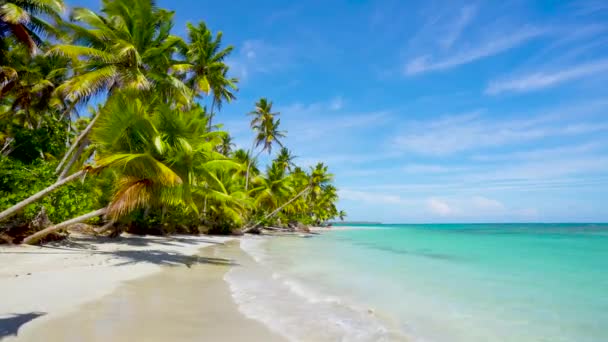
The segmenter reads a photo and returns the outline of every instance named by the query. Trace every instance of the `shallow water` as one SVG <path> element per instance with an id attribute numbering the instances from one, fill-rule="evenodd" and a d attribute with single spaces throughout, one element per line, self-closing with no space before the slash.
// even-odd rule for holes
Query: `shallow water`
<path id="1" fill-rule="evenodd" d="M 535 225 L 495 225 L 388 225 L 330 232 L 308 239 L 293 237 L 244 240 L 240 246 L 259 262 L 254 268 L 234 268 L 224 276 L 231 286 L 234 298 L 244 313 L 269 325 L 275 330 L 295 340 L 357 340 L 368 341 L 408 339 L 414 341 L 565 341 L 590 342 L 608 341 L 608 225 L 555 224 Z"/>

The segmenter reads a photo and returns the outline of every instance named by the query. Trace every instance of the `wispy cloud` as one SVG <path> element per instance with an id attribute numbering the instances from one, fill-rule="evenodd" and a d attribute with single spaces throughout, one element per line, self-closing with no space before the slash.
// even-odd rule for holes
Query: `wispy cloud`
<path id="1" fill-rule="evenodd" d="M 342 189 L 338 191 L 341 200 L 347 200 L 366 203 L 380 204 L 403 205 L 408 205 L 414 203 L 395 194 L 376 192 L 362 191 L 347 189 Z"/>
<path id="2" fill-rule="evenodd" d="M 601 59 L 593 62 L 572 66 L 553 72 L 536 72 L 528 75 L 524 75 L 513 79 L 500 81 L 495 81 L 489 84 L 485 90 L 486 94 L 495 95 L 507 92 L 525 92 L 534 91 L 558 85 L 558 84 L 600 74 L 608 73 L 608 59 Z"/>
<path id="3" fill-rule="evenodd" d="M 425 155 L 447 155 L 466 151 L 480 150 L 508 145 L 519 145 L 528 142 L 551 137 L 573 136 L 598 132 L 608 131 L 608 123 L 599 123 L 591 121 L 583 121 L 573 115 L 584 111 L 574 111 L 567 117 L 561 119 L 559 115 L 551 114 L 534 116 L 522 119 L 496 119 L 489 116 L 482 116 L 480 111 L 450 116 L 438 119 L 420 122 L 411 122 L 407 124 L 399 135 L 393 139 L 393 145 L 402 151 L 412 152 Z"/>
<path id="4" fill-rule="evenodd" d="M 316 102 L 307 104 L 301 103 L 295 103 L 285 106 L 277 107 L 282 114 L 282 121 L 290 130 L 289 135 L 294 139 L 301 142 L 308 142 L 319 139 L 343 135 L 354 130 L 377 126 L 386 124 L 390 117 L 391 112 L 381 110 L 377 111 L 361 112 L 352 112 L 345 110 L 344 105 L 347 102 L 341 97 L 336 97 L 328 101 Z M 331 111 L 333 115 L 326 115 Z"/>
<path id="5" fill-rule="evenodd" d="M 467 5 L 459 9 L 458 16 L 454 22 L 449 28 L 444 37 L 439 40 L 440 45 L 445 49 L 450 48 L 457 40 L 470 22 L 473 20 L 477 12 L 477 6 L 473 5 Z"/>
<path id="6" fill-rule="evenodd" d="M 229 58 L 226 62 L 230 66 L 230 70 L 235 76 L 241 80 L 246 80 L 254 74 L 259 73 L 268 73 L 283 69 L 292 64 L 294 59 L 294 53 L 292 49 L 286 46 L 282 46 L 270 43 L 259 39 L 245 40 L 237 50 L 234 56 Z"/>
<path id="7" fill-rule="evenodd" d="M 547 33 L 547 29 L 532 27 L 528 27 L 519 31 L 511 33 L 503 33 L 487 40 L 477 45 L 448 56 L 438 59 L 434 59 L 428 55 L 419 56 L 407 62 L 404 68 L 404 73 L 409 76 L 427 72 L 447 70 L 461 65 L 466 64 L 485 58 L 496 55 L 516 47 L 534 38 L 536 38 Z"/>
<path id="8" fill-rule="evenodd" d="M 436 214 L 440 216 L 445 216 L 454 215 L 457 211 L 448 204 L 448 203 L 443 200 L 436 198 L 429 198 L 427 201 L 427 206 L 430 211 L 434 214 Z"/>
<path id="9" fill-rule="evenodd" d="M 454 170 L 453 167 L 443 166 L 445 165 L 431 164 L 419 164 L 414 163 L 405 165 L 402 169 L 404 171 L 402 172 L 414 174 L 420 173 L 425 174 L 434 173 L 432 174 L 449 172 Z"/>
<path id="10" fill-rule="evenodd" d="M 594 141 L 585 143 L 566 145 L 547 148 L 541 148 L 527 149 L 523 151 L 516 151 L 504 153 L 480 154 L 473 155 L 471 159 L 475 161 L 487 162 L 506 161 L 520 161 L 524 160 L 528 161 L 539 160 L 545 160 L 553 158 L 579 156 L 600 150 L 604 150 L 608 148 L 608 141 Z"/>
<path id="11" fill-rule="evenodd" d="M 339 96 L 332 99 L 329 106 L 330 109 L 336 111 L 336 110 L 340 110 L 342 109 L 344 105 L 344 101 L 342 97 L 340 96 Z"/>

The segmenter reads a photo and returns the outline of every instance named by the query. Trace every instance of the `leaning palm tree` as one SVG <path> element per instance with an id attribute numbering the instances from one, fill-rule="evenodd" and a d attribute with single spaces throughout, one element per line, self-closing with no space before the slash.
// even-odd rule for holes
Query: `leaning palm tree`
<path id="1" fill-rule="evenodd" d="M 256 159 L 262 152 L 266 151 L 271 154 L 273 144 L 277 144 L 282 147 L 280 139 L 286 136 L 286 132 L 279 130 L 280 119 L 275 120 L 276 115 L 277 116 L 281 114 L 277 112 L 272 112 L 272 102 L 267 101 L 267 99 L 263 98 L 256 103 L 255 111 L 248 113 L 254 117 L 251 121 L 251 126 L 256 134 L 250 151 L 250 155 L 255 148 L 262 147 L 258 152 L 253 159 Z M 248 190 L 249 180 L 249 172 L 251 160 L 247 166 L 247 170 L 245 178 L 245 190 Z"/>
<path id="2" fill-rule="evenodd" d="M 97 148 L 96 169 L 109 169 L 114 171 L 117 177 L 111 202 L 102 210 L 106 218 L 114 221 L 139 208 L 151 207 L 160 208 L 167 206 L 185 206 L 196 212 L 197 208 L 192 195 L 193 189 L 203 184 L 213 183 L 216 178 L 213 173 L 223 170 L 228 171 L 241 166 L 213 150 L 225 132 L 206 132 L 206 115 L 199 107 L 190 112 L 174 109 L 169 105 L 159 102 L 136 99 L 118 94 L 109 99 L 101 114 L 97 125 L 92 132 L 91 139 Z M 25 239 L 26 243 L 33 243 L 53 230 L 45 230 L 31 238 Z"/>
<path id="3" fill-rule="evenodd" d="M 131 91 L 136 96 L 140 93 L 147 93 L 167 103 L 190 104 L 192 99 L 192 90 L 185 85 L 178 75 L 179 66 L 183 63 L 173 58 L 183 43 L 182 39 L 170 34 L 172 23 L 173 13 L 156 7 L 151 0 L 104 0 L 102 4 L 102 15 L 85 8 L 74 8 L 71 14 L 72 23 L 65 23 L 67 29 L 73 33 L 73 44 L 60 44 L 53 47 L 48 54 L 71 58 L 75 75 L 59 86 L 56 91 L 62 98 L 74 105 L 85 101 L 97 94 L 108 92 L 110 96 L 117 91 Z M 84 131 L 66 153 L 55 171 L 61 178 L 66 174 L 65 163 L 91 130 Z"/>
<path id="4" fill-rule="evenodd" d="M 260 210 L 267 211 L 271 211 L 277 208 L 290 194 L 292 190 L 289 177 L 278 163 L 272 163 L 267 169 L 265 175 L 261 175 L 252 180 L 253 187 L 249 192 L 254 200 L 255 207 Z"/>
<path id="5" fill-rule="evenodd" d="M 255 225 L 244 229 L 243 234 L 255 228 L 258 224 L 267 220 L 279 213 L 284 208 L 305 195 L 308 194 L 313 198 L 317 198 L 322 193 L 324 189 L 328 187 L 333 179 L 333 175 L 328 172 L 328 167 L 322 163 L 318 163 L 315 167 L 311 169 L 311 173 L 308 177 L 307 185 L 293 197 L 265 216 Z"/>
<path id="6" fill-rule="evenodd" d="M 10 36 L 16 41 L 26 46 L 31 55 L 37 51 L 37 47 L 43 41 L 39 34 L 45 34 L 56 33 L 55 27 L 46 21 L 44 17 L 58 20 L 65 7 L 62 0 L 1 0 L 0 5 L 0 65 L 4 64 L 2 60 L 7 50 L 6 38 Z"/>

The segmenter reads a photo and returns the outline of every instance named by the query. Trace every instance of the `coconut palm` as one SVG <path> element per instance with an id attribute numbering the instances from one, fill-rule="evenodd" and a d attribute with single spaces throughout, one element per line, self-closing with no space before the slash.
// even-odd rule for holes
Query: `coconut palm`
<path id="1" fill-rule="evenodd" d="M 207 27 L 204 22 L 200 22 L 196 26 L 190 23 L 187 24 L 188 38 L 189 43 L 185 53 L 189 66 L 184 66 L 181 70 L 189 72 L 190 76 L 186 83 L 197 93 L 212 94 L 212 102 L 210 110 L 209 130 L 211 127 L 215 109 L 221 109 L 223 102 L 229 102 L 235 99 L 234 91 L 237 90 L 237 79 L 227 76 L 228 68 L 224 61 L 234 49 L 231 45 L 222 49 L 222 32 L 218 32 L 214 37 L 212 33 Z"/>
<path id="2" fill-rule="evenodd" d="M 291 151 L 285 147 L 282 147 L 280 151 L 275 160 L 275 161 L 284 171 L 291 170 L 291 168 L 295 166 L 294 162 L 293 161 L 296 157 L 292 155 Z"/>
<path id="3" fill-rule="evenodd" d="M 172 24 L 173 12 L 157 8 L 151 0 L 118 0 L 114 1 L 104 0 L 102 4 L 103 16 L 85 8 L 74 8 L 70 18 L 76 23 L 65 23 L 66 28 L 74 35 L 72 44 L 61 44 L 53 47 L 48 54 L 71 58 L 75 75 L 57 88 L 56 92 L 73 106 L 78 103 L 85 102 L 94 95 L 105 92 L 130 91 L 134 93 L 148 93 L 160 100 L 184 105 L 191 103 L 192 91 L 180 79 L 178 71 L 182 62 L 174 60 L 174 56 L 183 42 L 181 38 L 170 34 Z M 60 179 L 66 175 L 64 164 L 88 132 L 88 129 L 76 141 L 64 156 L 56 171 Z"/>
<path id="4" fill-rule="evenodd" d="M 48 53 L 68 57 L 73 60 L 74 76 L 56 90 L 67 100 L 77 103 L 87 100 L 94 95 L 107 91 L 113 92 L 119 90 L 144 91 L 154 89 L 155 95 L 181 103 L 189 103 L 193 93 L 179 78 L 174 72 L 183 63 L 172 59 L 183 40 L 169 33 L 172 26 L 173 12 L 157 8 L 151 0 L 103 0 L 102 5 L 102 15 L 85 8 L 73 8 L 70 18 L 75 22 L 65 24 L 74 37 L 71 45 L 61 44 L 54 46 Z"/>
<path id="5" fill-rule="evenodd" d="M 257 177 L 252 180 L 252 188 L 249 192 L 254 200 L 255 207 L 265 211 L 271 211 L 275 209 L 291 194 L 292 190 L 289 177 L 278 163 L 272 163 L 267 169 L 266 173 Z"/>
<path id="6" fill-rule="evenodd" d="M 129 96 L 117 95 L 108 100 L 102 111 L 98 124 L 92 131 L 91 139 L 97 148 L 96 169 L 109 169 L 114 171 L 117 179 L 112 199 L 102 213 L 110 220 L 116 220 L 127 215 L 136 209 L 148 207 L 181 206 L 197 211 L 197 207 L 192 195 L 193 188 L 216 182 L 217 177 L 214 173 L 238 168 L 239 164 L 214 151 L 214 148 L 221 139 L 222 132 L 206 132 L 207 116 L 199 107 L 189 112 L 174 109 L 170 106 L 158 101 L 142 101 Z M 27 242 L 33 242 L 43 236 L 37 235 Z"/>
<path id="7" fill-rule="evenodd" d="M 243 189 L 242 184 L 234 173 L 224 170 L 214 170 L 212 180 L 206 187 L 196 187 L 194 191 L 195 196 L 203 198 L 207 207 L 207 212 L 203 218 L 206 222 L 213 227 L 225 226 L 232 227 L 238 227 L 243 224 L 249 210 L 252 206 L 251 198 L 247 195 Z"/>
<path id="8" fill-rule="evenodd" d="M 328 167 L 322 163 L 318 163 L 314 168 L 311 168 L 311 172 L 308 177 L 308 181 L 306 186 L 294 196 L 286 202 L 268 214 L 264 216 L 260 222 L 266 221 L 280 212 L 284 208 L 303 196 L 308 194 L 313 201 L 319 197 L 324 189 L 328 187 L 333 179 L 333 175 L 328 172 Z M 247 232 L 254 228 L 255 226 L 244 229 L 244 232 Z"/>
<path id="9" fill-rule="evenodd" d="M 279 131 L 280 119 L 275 119 L 275 117 L 281 114 L 277 112 L 272 112 L 272 104 L 273 103 L 264 98 L 262 98 L 256 103 L 254 111 L 248 113 L 253 116 L 250 124 L 256 135 L 255 136 L 252 147 L 250 151 L 252 153 L 255 148 L 262 147 L 258 152 L 253 159 L 257 159 L 260 154 L 265 151 L 271 153 L 273 144 L 277 144 L 282 147 L 280 139 L 286 136 L 285 131 Z M 245 180 L 245 190 L 248 190 L 249 180 L 249 170 L 251 162 L 250 162 L 247 168 Z"/>
<path id="10" fill-rule="evenodd" d="M 222 154 L 226 156 L 228 156 L 231 154 L 232 150 L 236 145 L 232 142 L 232 137 L 228 134 L 226 134 L 222 139 L 221 144 L 217 146 L 217 151 Z"/>
<path id="11" fill-rule="evenodd" d="M 0 65 L 4 65 L 3 58 L 7 49 L 6 37 L 12 37 L 16 41 L 26 46 L 30 54 L 34 54 L 37 50 L 37 46 L 42 44 L 43 40 L 40 34 L 44 35 L 56 32 L 56 28 L 45 20 L 47 18 L 58 20 L 65 7 L 62 0 L 1 0 L 0 5 Z"/>
<path id="12" fill-rule="evenodd" d="M 67 78 L 68 72 L 66 68 L 67 61 L 58 57 L 47 57 L 42 55 L 28 56 L 28 52 L 24 48 L 16 47 L 7 53 L 8 57 L 11 61 L 11 75 L 5 74 L 4 82 L 0 82 L 0 102 L 4 105 L 0 110 L 0 115 L 5 124 L 9 121 L 13 124 L 29 129 L 36 129 L 51 121 L 55 122 L 62 119 L 57 114 L 61 112 L 53 107 L 57 100 L 53 95 L 53 90 Z M 6 66 L 3 71 L 8 72 Z"/>

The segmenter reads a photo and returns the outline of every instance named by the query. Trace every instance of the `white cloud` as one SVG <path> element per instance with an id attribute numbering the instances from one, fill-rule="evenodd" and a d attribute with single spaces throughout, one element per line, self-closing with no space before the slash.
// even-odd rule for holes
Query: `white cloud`
<path id="1" fill-rule="evenodd" d="M 409 61 L 404 68 L 405 75 L 413 75 L 433 71 L 438 71 L 445 70 L 498 54 L 518 46 L 532 39 L 547 33 L 548 30 L 531 27 L 529 27 L 513 33 L 504 33 L 491 38 L 481 43 L 477 46 L 474 46 L 438 60 L 432 60 L 429 55 L 420 56 Z"/>
<path id="2" fill-rule="evenodd" d="M 477 12 L 477 7 L 473 5 L 468 5 L 461 8 L 460 9 L 458 16 L 454 22 L 450 27 L 448 31 L 443 38 L 439 40 L 440 45 L 445 49 L 450 48 L 454 43 L 460 36 L 468 24 L 472 21 L 475 16 Z"/>
<path id="3" fill-rule="evenodd" d="M 447 216 L 455 214 L 455 211 L 449 204 L 442 200 L 435 198 L 429 198 L 427 201 L 427 207 L 432 213 L 437 214 L 441 216 Z"/>
<path id="4" fill-rule="evenodd" d="M 526 92 L 533 91 L 554 86 L 564 82 L 571 81 L 590 76 L 597 76 L 608 71 L 608 59 L 603 59 L 592 62 L 573 66 L 554 72 L 536 72 L 531 74 L 508 80 L 499 81 L 495 81 L 489 84 L 485 90 L 486 94 L 494 95 L 506 92 Z"/>

